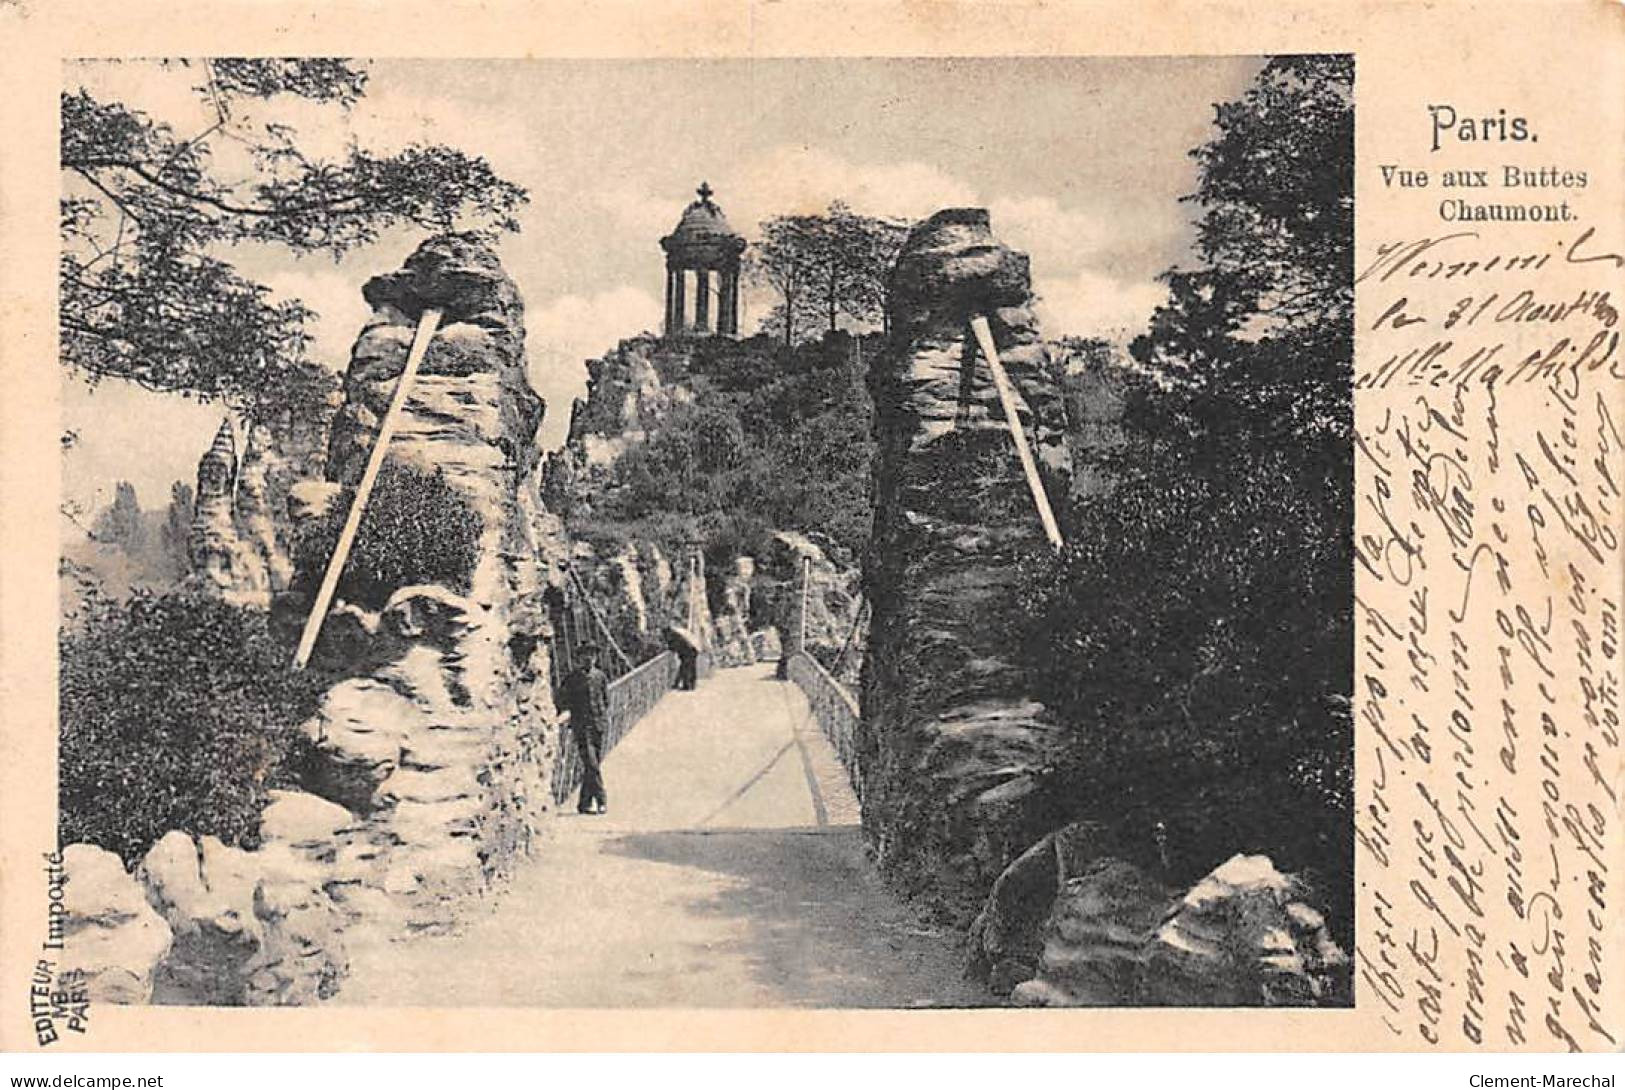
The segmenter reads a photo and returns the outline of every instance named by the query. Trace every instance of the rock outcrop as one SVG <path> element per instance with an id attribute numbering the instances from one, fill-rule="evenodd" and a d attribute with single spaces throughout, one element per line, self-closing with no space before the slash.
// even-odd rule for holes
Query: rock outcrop
<path id="1" fill-rule="evenodd" d="M 148 851 L 136 873 L 152 905 L 162 915 L 174 935 L 174 943 L 157 970 L 153 1001 L 172 1004 L 277 1006 L 309 1004 L 335 995 L 348 965 L 341 933 L 342 920 L 324 888 L 327 870 L 286 843 L 275 843 L 253 853 L 230 847 L 213 837 L 193 838 L 179 831 L 167 834 Z"/>
<path id="2" fill-rule="evenodd" d="M 692 346 L 648 335 L 623 340 L 614 350 L 587 362 L 587 396 L 574 401 L 565 449 L 550 457 L 547 472 L 547 495 L 551 505 L 567 497 L 578 500 L 589 497 L 594 479 L 630 449 L 643 442 L 674 409 L 695 400 L 688 376 Z"/>
<path id="3" fill-rule="evenodd" d="M 235 437 L 228 419 L 220 427 L 210 448 L 199 461 L 193 521 L 187 543 L 192 570 L 190 582 L 202 591 L 238 605 L 264 609 L 271 605 L 271 574 L 263 556 L 240 534 L 236 513 L 239 467 Z"/>
<path id="4" fill-rule="evenodd" d="M 780 530 L 772 532 L 768 550 L 760 564 L 768 584 L 777 590 L 777 606 L 768 611 L 793 643 L 804 640 L 804 648 L 828 664 L 845 651 L 845 662 L 855 667 L 849 681 L 856 683 L 855 665 L 861 661 L 861 642 L 852 637 L 853 624 L 861 605 L 860 571 L 848 557 L 834 557 L 831 550 L 803 533 Z M 801 594 L 802 579 L 806 580 L 806 597 Z"/>
<path id="5" fill-rule="evenodd" d="M 290 507 L 312 517 L 331 505 L 335 488 L 358 480 L 402 370 L 422 312 L 435 307 L 443 316 L 407 399 L 387 457 L 425 472 L 440 472 L 481 521 L 479 544 L 467 594 L 432 585 L 397 587 L 377 617 L 340 602 L 329 619 L 351 665 L 366 669 L 333 687 L 307 731 L 318 753 L 305 787 L 356 814 L 361 823 L 336 849 L 342 867 L 334 892 L 347 909 L 366 903 L 383 928 L 443 928 L 457 916 L 461 904 L 505 873 L 528 846 L 549 809 L 559 727 L 550 694 L 551 595 L 562 585 L 565 552 L 557 522 L 540 502 L 534 437 L 544 408 L 527 379 L 522 300 L 490 249 L 468 236 L 444 235 L 425 241 L 399 271 L 374 278 L 362 290 L 374 311 L 355 343 L 329 445 L 325 483 L 291 488 Z"/>
<path id="6" fill-rule="evenodd" d="M 714 654 L 720 666 L 742 666 L 754 662 L 756 657 L 750 636 L 752 586 L 756 570 L 755 560 L 750 557 L 739 557 L 734 559 L 722 581 L 722 609 L 714 614 L 715 630 Z"/>
<path id="7" fill-rule="evenodd" d="M 246 607 L 265 609 L 290 585 L 295 573 L 291 555 L 293 522 L 287 517 L 289 491 L 295 482 L 320 469 L 325 446 L 326 412 L 316 412 L 314 419 L 298 416 L 292 410 L 249 426 L 240 460 L 232 421 L 224 419 L 210 447 L 199 461 L 193 524 L 188 537 L 190 587 Z"/>
<path id="8" fill-rule="evenodd" d="M 1320 914 L 1305 902 L 1306 892 L 1295 878 L 1280 874 L 1266 856 L 1234 856 L 1187 890 L 1174 889 L 1137 866 L 1102 852 L 1099 827 L 1071 824 L 1043 838 L 1001 873 L 971 931 L 971 970 L 995 992 L 1022 1006 L 1346 1006 L 1352 1002 L 1350 960 L 1332 939 Z"/>
<path id="9" fill-rule="evenodd" d="M 858 747 L 865 789 L 864 824 L 883 870 L 906 891 L 920 893 L 952 918 L 968 921 L 1005 865 L 1043 831 L 1028 827 L 1027 803 L 1055 743 L 1055 732 L 1014 657 L 1020 644 L 1016 583 L 1019 558 L 1047 548 L 986 364 L 978 359 L 968 323 L 975 314 L 987 317 L 1052 497 L 1065 496 L 1069 466 L 1061 391 L 1032 313 L 1027 259 L 997 242 L 984 209 L 948 209 L 933 216 L 910 232 L 892 276 L 888 349 L 873 360 L 868 380 L 876 411 L 875 527 L 866 579 L 872 614 L 863 679 L 864 720 Z"/>
<path id="10" fill-rule="evenodd" d="M 140 884 L 130 876 L 115 854 L 89 844 L 73 844 L 62 852 L 63 955 L 62 974 L 82 973 L 90 1003 L 147 1003 L 153 996 L 155 971 L 171 949 L 172 929 L 148 904 Z"/>
<path id="11" fill-rule="evenodd" d="M 1296 878 L 1279 873 L 1268 857 L 1236 855 L 1202 879 L 1183 896 L 1158 929 L 1148 956 L 1142 988 L 1143 1001 L 1155 1005 L 1264 1006 L 1339 1006 L 1351 1004 L 1351 963 L 1331 936 L 1321 913 L 1303 901 L 1307 892 Z"/>
<path id="12" fill-rule="evenodd" d="M 288 589 L 295 570 L 287 546 L 280 533 L 272 480 L 273 465 L 277 457 L 274 438 L 270 428 L 262 424 L 250 428 L 245 450 L 239 471 L 235 511 L 238 536 L 256 555 L 264 566 L 269 590 L 274 594 Z"/>

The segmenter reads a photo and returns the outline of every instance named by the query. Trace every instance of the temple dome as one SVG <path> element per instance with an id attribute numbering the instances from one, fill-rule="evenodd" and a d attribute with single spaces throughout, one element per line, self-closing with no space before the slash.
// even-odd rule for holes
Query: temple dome
<path id="1" fill-rule="evenodd" d="M 719 206 L 711 200 L 713 190 L 706 184 L 702 183 L 698 190 L 699 198 L 687 206 L 673 232 L 661 240 L 663 246 L 701 244 L 742 240 L 729 224 Z"/>

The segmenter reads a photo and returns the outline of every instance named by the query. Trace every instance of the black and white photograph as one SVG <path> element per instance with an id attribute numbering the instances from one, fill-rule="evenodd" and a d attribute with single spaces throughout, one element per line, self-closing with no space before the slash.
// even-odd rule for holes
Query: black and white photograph
<path id="1" fill-rule="evenodd" d="M 88 1005 L 355 1008 L 1352 1008 L 1355 994 L 1354 55 L 473 59 L 187 56 L 67 61 L 60 88 L 60 564 L 56 675 L 58 979 Z"/>

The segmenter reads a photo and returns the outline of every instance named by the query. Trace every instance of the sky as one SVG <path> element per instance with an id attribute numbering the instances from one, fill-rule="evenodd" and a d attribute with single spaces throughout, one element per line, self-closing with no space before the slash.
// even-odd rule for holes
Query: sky
<path id="1" fill-rule="evenodd" d="M 256 118 L 293 125 L 308 152 L 338 156 L 351 140 L 378 153 L 417 143 L 445 143 L 486 158 L 500 175 L 530 190 L 519 233 L 501 241 L 498 252 L 526 301 L 531 381 L 548 404 L 539 443 L 558 447 L 568 424 L 570 400 L 586 390 L 584 361 L 661 322 L 664 266 L 657 239 L 670 231 L 703 179 L 735 229 L 752 239 L 761 220 L 776 214 L 821 210 L 837 197 L 865 214 L 920 218 L 944 206 L 986 206 L 996 235 L 1029 255 L 1045 335 L 1134 335 L 1165 293 L 1155 277 L 1172 265 L 1191 262 L 1193 206 L 1178 199 L 1196 188 L 1190 149 L 1210 138 L 1215 103 L 1239 97 L 1263 63 L 1261 58 L 1128 58 L 370 61 L 366 95 L 349 110 L 281 98 L 251 109 Z M 80 433 L 64 464 L 65 497 L 94 510 L 110 501 L 117 479 L 131 479 L 144 507 L 162 506 L 173 480 L 189 480 L 223 415 L 222 409 L 107 381 L 92 391 L 71 375 L 64 385 L 63 424 Z M 338 372 L 368 311 L 359 291 L 368 277 L 397 268 L 426 232 L 397 229 L 337 264 L 331 258 L 242 246 L 226 255 L 246 273 L 317 310 L 313 353 Z M 66 65 L 65 81 L 168 120 L 180 136 L 202 131 L 213 116 L 191 89 L 196 71 L 147 62 Z M 217 143 L 215 165 L 222 174 L 248 177 L 250 164 L 230 141 Z M 773 301 L 753 289 L 743 297 L 742 331 L 750 333 Z"/>

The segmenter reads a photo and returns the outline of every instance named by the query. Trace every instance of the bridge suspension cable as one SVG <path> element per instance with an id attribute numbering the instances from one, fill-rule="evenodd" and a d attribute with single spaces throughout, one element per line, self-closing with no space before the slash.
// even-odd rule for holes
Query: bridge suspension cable
<path id="1" fill-rule="evenodd" d="M 635 670 L 636 666 L 618 643 L 606 621 L 596 606 L 586 588 L 572 566 L 567 566 L 566 570 L 570 579 L 584 602 L 597 626 L 628 672 Z"/>

